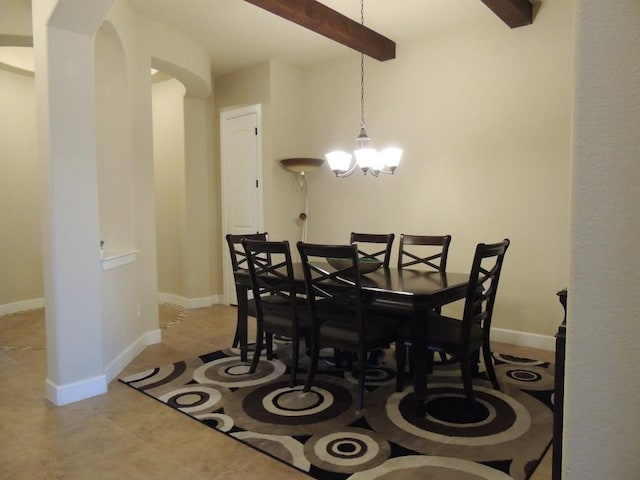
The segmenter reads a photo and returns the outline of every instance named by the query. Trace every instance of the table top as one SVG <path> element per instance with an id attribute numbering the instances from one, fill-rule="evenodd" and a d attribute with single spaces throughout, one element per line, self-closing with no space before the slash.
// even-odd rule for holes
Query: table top
<path id="1" fill-rule="evenodd" d="M 404 268 L 388 267 L 390 268 L 381 268 L 361 276 L 361 284 L 363 293 L 368 294 L 375 298 L 376 302 L 387 301 L 393 303 L 399 302 L 410 306 L 423 304 L 427 305 L 438 305 L 450 302 L 452 297 L 456 299 L 463 298 L 469 281 L 469 273 L 445 273 Z M 297 282 L 304 283 L 302 263 L 293 263 L 294 276 Z M 234 273 L 238 282 L 248 287 L 249 274 L 245 271 L 239 271 Z M 328 269 L 332 268 L 327 265 Z"/>

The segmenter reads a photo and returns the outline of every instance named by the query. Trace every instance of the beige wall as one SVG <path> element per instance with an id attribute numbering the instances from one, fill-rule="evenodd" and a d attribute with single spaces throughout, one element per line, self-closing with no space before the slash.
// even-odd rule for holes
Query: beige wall
<path id="1" fill-rule="evenodd" d="M 366 59 L 366 106 L 367 130 L 379 147 L 394 141 L 406 149 L 402 165 L 395 176 L 375 179 L 358 175 L 346 179 L 336 180 L 326 167 L 307 176 L 310 194 L 309 241 L 343 242 L 351 230 L 453 234 L 450 269 L 467 270 L 476 243 L 509 237 L 513 242 L 506 264 L 495 320 L 499 328 L 550 335 L 554 335 L 561 313 L 554 293 L 567 284 L 571 70 L 571 2 L 564 0 L 543 5 L 533 27 L 510 30 L 492 22 L 399 46 L 397 60 L 382 63 Z M 321 156 L 332 147 L 352 148 L 359 121 L 359 57 L 354 52 L 343 59 L 303 71 L 273 61 L 214 79 L 213 142 L 219 145 L 218 116 L 221 109 L 260 103 L 263 107 L 265 227 L 274 238 L 285 238 L 294 243 L 299 237 L 298 213 L 302 210 L 301 191 L 294 175 L 280 168 L 279 159 L 294 156 Z M 160 262 L 159 266 L 160 292 L 182 295 L 180 267 L 182 220 L 170 192 L 179 186 L 180 166 L 174 172 L 158 167 L 167 195 L 158 200 Z M 221 261 L 227 253 L 221 242 L 220 211 L 211 209 L 211 295 L 221 294 Z M 156 135 L 156 141 L 171 144 L 153 148 L 166 167 L 170 155 L 174 161 L 185 152 L 176 150 L 185 141 L 178 136 Z M 219 154 L 216 148 L 211 173 L 210 206 L 220 205 Z M 172 121 L 179 122 L 180 105 L 158 107 L 174 111 Z"/>
<path id="2" fill-rule="evenodd" d="M 322 242 L 346 242 L 351 230 L 421 234 L 452 234 L 449 267 L 450 271 L 468 271 L 476 243 L 512 239 L 512 245 L 507 255 L 494 320 L 496 327 L 553 336 L 563 315 L 555 294 L 568 283 L 569 187 L 572 75 L 572 10 L 570 0 L 546 1 L 533 26 L 511 30 L 491 21 L 399 46 L 397 60 L 381 63 L 366 59 L 365 113 L 368 132 L 378 148 L 395 141 L 406 150 L 396 175 L 376 178 L 359 174 L 338 180 L 326 168 L 309 176 L 313 216 L 308 240 Z M 317 157 L 332 148 L 352 149 L 359 125 L 359 56 L 354 54 L 340 62 L 321 65 L 304 73 L 304 122 L 309 153 Z"/>
<path id="3" fill-rule="evenodd" d="M 272 112 L 273 154 L 269 168 L 274 187 L 268 192 L 270 201 L 274 207 L 266 217 L 270 230 L 279 234 L 281 238 L 289 240 L 294 258 L 298 256 L 295 245 L 300 238 L 302 224 L 297 216 L 304 210 L 304 194 L 296 174 L 287 171 L 280 165 L 280 159 L 310 156 L 307 140 L 308 134 L 305 123 L 300 121 L 304 114 L 304 104 L 301 100 L 303 95 L 303 71 L 278 62 L 271 62 L 271 96 Z"/>
<path id="4" fill-rule="evenodd" d="M 34 80 L 32 76 L 16 74 L 0 69 L 0 153 L 0 206 L 0 253 L 0 314 L 5 304 L 30 301 L 43 298 L 41 245 L 40 232 L 40 196 L 36 137 L 35 100 Z"/>
<path id="5" fill-rule="evenodd" d="M 153 109 L 155 196 L 156 204 L 158 265 L 158 287 L 160 293 L 182 295 L 184 291 L 182 268 L 183 221 L 185 192 L 184 151 L 184 115 L 183 100 L 185 88 L 179 81 L 173 79 L 153 84 Z"/>
<path id="6" fill-rule="evenodd" d="M 215 118 L 214 129 L 214 140 L 219 146 L 219 115 L 221 111 L 261 103 L 263 124 L 263 166 L 264 222 L 265 229 L 273 239 L 285 239 L 290 242 L 296 257 L 295 242 L 300 239 L 300 223 L 297 215 L 302 211 L 303 197 L 297 177 L 283 168 L 279 161 L 284 158 L 310 156 L 307 140 L 306 126 L 300 120 L 303 116 L 303 72 L 286 64 L 274 61 L 263 63 L 229 74 L 216 77 L 214 81 Z M 222 268 L 217 259 L 227 261 L 228 253 L 226 246 L 221 244 L 220 254 L 213 257 L 214 272 L 221 282 Z M 215 171 L 219 174 L 220 167 L 219 148 L 216 148 L 216 162 Z M 222 212 L 214 211 L 213 215 L 220 218 Z M 218 186 L 215 191 L 216 196 L 220 190 Z M 226 233 L 222 231 L 220 238 Z"/>

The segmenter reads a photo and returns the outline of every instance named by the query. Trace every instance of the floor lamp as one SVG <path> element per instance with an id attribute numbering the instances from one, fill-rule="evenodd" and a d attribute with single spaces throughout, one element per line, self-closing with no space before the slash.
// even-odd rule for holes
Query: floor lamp
<path id="1" fill-rule="evenodd" d="M 302 212 L 297 216 L 301 223 L 301 227 L 300 240 L 306 243 L 309 218 L 309 201 L 307 184 L 306 179 L 306 173 L 316 169 L 324 163 L 324 159 L 299 157 L 297 158 L 289 158 L 280 160 L 281 165 L 287 170 L 296 174 L 302 197 Z"/>

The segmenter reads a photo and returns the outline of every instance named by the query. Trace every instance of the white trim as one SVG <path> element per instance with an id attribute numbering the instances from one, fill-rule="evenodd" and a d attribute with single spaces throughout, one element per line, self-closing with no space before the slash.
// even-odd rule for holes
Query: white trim
<path id="1" fill-rule="evenodd" d="M 145 342 L 147 346 L 161 343 L 162 339 L 161 330 L 159 329 L 156 329 L 149 331 L 144 334 L 145 338 Z"/>
<path id="2" fill-rule="evenodd" d="M 0 305 L 0 316 L 31 310 L 35 309 L 44 308 L 45 303 L 43 298 L 34 299 L 21 301 Z"/>
<path id="3" fill-rule="evenodd" d="M 167 293 L 158 293 L 158 304 L 168 304 L 177 305 L 186 308 L 187 302 L 187 298 L 173 294 Z"/>
<path id="4" fill-rule="evenodd" d="M 186 307 L 187 309 L 196 308 L 208 307 L 212 305 L 213 305 L 211 297 L 202 297 L 200 298 L 186 299 Z"/>
<path id="5" fill-rule="evenodd" d="M 105 374 L 109 383 L 112 380 L 139 354 L 149 345 L 156 344 L 161 342 L 161 332 L 159 329 L 155 329 L 143 334 L 128 347 L 124 350 L 112 361 L 105 367 Z"/>
<path id="6" fill-rule="evenodd" d="M 59 406 L 68 404 L 106 393 L 107 391 L 107 382 L 105 374 L 90 378 L 84 380 L 63 385 L 57 385 L 50 379 L 45 379 L 45 390 L 46 398 L 51 401 L 54 405 Z"/>
<path id="7" fill-rule="evenodd" d="M 518 346 L 542 349 L 551 351 L 555 351 L 555 337 L 551 336 L 519 331 L 491 328 L 491 341 L 506 343 Z"/>
<path id="8" fill-rule="evenodd" d="M 216 294 L 209 296 L 211 297 L 190 298 L 168 293 L 158 293 L 158 302 L 163 303 L 174 304 L 187 309 L 208 307 L 214 305 L 220 304 L 221 296 Z"/>
<path id="9" fill-rule="evenodd" d="M 127 250 L 125 251 L 109 252 L 105 252 L 105 255 L 101 258 L 102 270 L 104 271 L 120 267 L 127 264 L 134 263 L 136 260 L 136 255 L 140 250 Z"/>

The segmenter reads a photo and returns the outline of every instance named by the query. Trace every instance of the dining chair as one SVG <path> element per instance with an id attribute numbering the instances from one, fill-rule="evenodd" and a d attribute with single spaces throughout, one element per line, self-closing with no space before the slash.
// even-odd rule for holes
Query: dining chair
<path id="1" fill-rule="evenodd" d="M 392 250 L 395 234 L 391 233 L 387 234 L 373 234 L 352 232 L 350 236 L 350 243 L 357 245 L 358 254 L 363 258 L 380 260 L 385 268 L 389 267 Z M 384 249 L 379 246 L 384 244 Z"/>
<path id="2" fill-rule="evenodd" d="M 268 241 L 268 232 L 252 234 L 227 234 L 225 238 L 227 242 L 231 260 L 232 271 L 244 271 L 248 273 L 248 265 L 245 251 L 241 243 L 243 239 Z M 240 326 L 241 308 L 246 308 L 247 316 L 256 317 L 256 306 L 253 299 L 248 299 L 246 305 L 238 305 L 238 318 L 232 346 L 234 348 L 238 346 L 240 342 Z M 236 283 L 236 294 L 238 299 L 240 299 L 239 287 Z M 270 300 L 271 301 L 280 301 L 277 296 Z"/>
<path id="3" fill-rule="evenodd" d="M 472 264 L 469 283 L 466 292 L 463 314 L 461 319 L 453 318 L 434 313 L 429 315 L 427 348 L 431 351 L 446 354 L 446 363 L 460 363 L 462 380 L 466 396 L 471 401 L 474 397 L 471 376 L 478 373 L 479 352 L 481 349 L 488 376 L 494 388 L 500 390 L 493 364 L 490 341 L 490 331 L 497 290 L 505 254 L 510 244 L 510 240 L 506 239 L 501 242 L 492 244 L 477 244 Z M 411 346 L 411 337 L 407 324 L 400 328 L 399 337 L 405 341 L 399 340 L 396 345 L 398 366 L 398 371 L 403 372 L 407 346 Z M 403 390 L 403 376 L 397 375 L 397 391 Z"/>
<path id="4" fill-rule="evenodd" d="M 446 272 L 449 247 L 452 239 L 451 235 L 417 235 L 401 234 L 400 237 L 397 268 L 414 268 L 438 271 L 442 273 Z M 442 308 L 438 306 L 435 310 L 439 314 Z"/>
<path id="5" fill-rule="evenodd" d="M 446 272 L 449 247 L 452 239 L 451 235 L 412 235 L 404 233 L 400 235 L 399 244 L 397 266 L 399 269 L 406 268 L 411 268 L 436 271 L 442 273 Z M 431 350 L 429 353 L 429 371 L 431 371 L 434 359 L 434 355 Z M 441 306 L 437 306 L 434 310 L 437 314 L 441 314 Z M 441 352 L 440 355 L 441 360 L 445 361 L 445 354 Z"/>
<path id="6" fill-rule="evenodd" d="M 434 236 L 430 235 L 417 235 L 401 234 L 400 236 L 397 268 L 424 268 L 442 272 L 446 271 L 449 247 L 452 239 L 451 235 Z"/>
<path id="7" fill-rule="evenodd" d="M 396 321 L 387 316 L 364 311 L 362 304 L 362 291 L 358 260 L 358 250 L 356 245 L 321 245 L 298 242 L 297 246 L 302 260 L 306 291 L 310 309 L 312 329 L 311 338 L 311 363 L 304 391 L 307 392 L 312 388 L 318 365 L 320 348 L 328 347 L 356 354 L 358 361 L 358 386 L 357 407 L 360 411 L 364 404 L 364 393 L 366 369 L 366 354 L 373 349 L 395 342 L 398 325 Z M 338 258 L 345 261 L 344 267 L 340 268 L 329 267 L 327 258 Z"/>
<path id="8" fill-rule="evenodd" d="M 273 334 L 292 338 L 292 357 L 290 379 L 290 387 L 295 385 L 298 364 L 300 339 L 306 336 L 308 345 L 311 331 L 311 323 L 306 300 L 298 296 L 296 291 L 289 241 L 266 241 L 243 238 L 242 243 L 246 256 L 256 310 L 256 343 L 250 373 L 254 373 L 257 368 L 266 336 L 267 359 L 273 359 Z M 278 298 L 279 302 L 273 302 L 274 298 Z"/>

